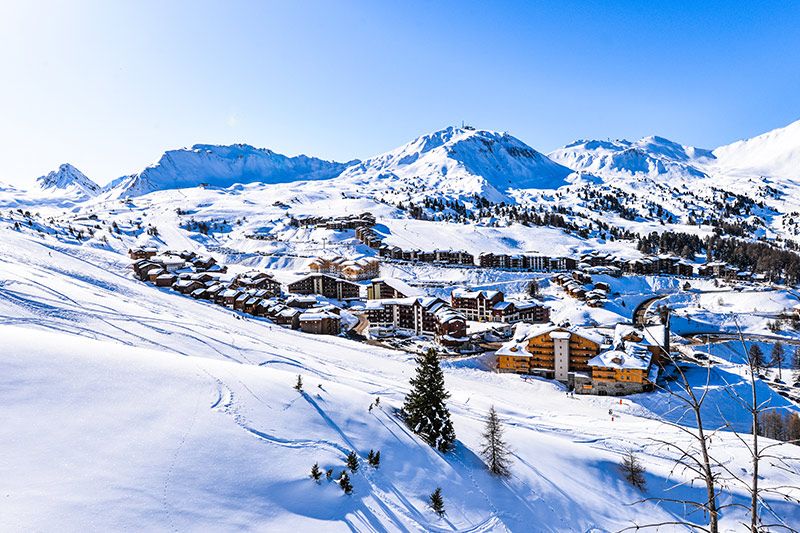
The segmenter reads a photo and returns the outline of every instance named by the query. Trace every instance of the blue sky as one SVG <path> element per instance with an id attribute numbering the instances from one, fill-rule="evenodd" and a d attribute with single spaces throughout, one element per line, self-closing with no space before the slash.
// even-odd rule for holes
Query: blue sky
<path id="1" fill-rule="evenodd" d="M 636 138 L 655 133 L 683 143 L 711 148 L 800 120 L 800 2 L 456 2 L 322 1 L 318 2 L 94 1 L 0 2 L 0 182 L 23 183 L 65 162 L 71 162 L 101 184 L 154 162 L 165 149 L 200 143 L 245 142 L 289 154 L 305 153 L 338 160 L 367 157 L 395 147 L 419 135 L 464 120 L 478 127 L 508 131 L 540 151 L 549 151 L 578 138 Z"/>

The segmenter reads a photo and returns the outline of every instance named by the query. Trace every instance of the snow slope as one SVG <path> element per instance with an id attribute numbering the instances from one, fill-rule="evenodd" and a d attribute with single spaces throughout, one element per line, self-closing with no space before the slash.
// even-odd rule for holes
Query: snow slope
<path id="1" fill-rule="evenodd" d="M 782 128 L 776 129 L 755 137 L 717 148 L 713 152 L 718 162 L 720 172 L 740 176 L 758 177 L 763 176 L 796 180 L 800 179 L 800 119 Z"/>
<path id="2" fill-rule="evenodd" d="M 301 155 L 293 157 L 288 157 L 266 149 L 259 149 L 243 144 L 227 146 L 197 144 L 190 148 L 167 151 L 157 163 L 136 174 L 119 178 L 106 187 L 106 191 L 117 197 L 138 196 L 158 190 L 186 188 L 206 184 L 216 187 L 228 187 L 237 183 L 283 183 L 293 181 L 326 179 L 334 177 L 352 163 L 339 163 Z"/>
<path id="3" fill-rule="evenodd" d="M 673 488 L 671 453 L 649 440 L 653 434 L 682 443 L 684 433 L 652 419 L 653 414 L 669 414 L 669 406 L 599 397 L 567 399 L 559 384 L 488 372 L 469 361 L 449 361 L 443 364 L 458 441 L 455 452 L 441 456 L 410 433 L 396 417 L 415 367 L 409 355 L 339 338 L 304 335 L 133 280 L 125 257 L 112 248 L 73 244 L 53 237 L 2 229 L 0 233 L 5 254 L 0 266 L 0 399 L 5 415 L 0 427 L 3 509 L 0 526 L 4 531 L 53 530 L 134 530 L 385 531 L 616 531 L 637 521 L 670 520 L 686 512 L 681 506 L 629 505 L 643 496 L 622 481 L 615 467 L 625 449 L 637 449 L 648 471 L 648 496 L 701 496 L 700 487 Z M 513 454 L 514 476 L 502 482 L 489 476 L 477 455 L 483 418 L 493 403 L 504 420 Z M 346 453 L 354 449 L 363 460 L 370 449 L 381 449 L 381 469 L 363 468 L 353 476 L 354 494 L 346 497 L 333 483 L 314 484 L 307 476 L 311 464 L 342 470 Z M 744 450 L 733 435 L 721 432 L 714 450 L 720 459 L 748 469 Z M 800 486 L 800 476 L 763 465 L 763 484 Z M 437 486 L 443 487 L 447 516 L 441 520 L 426 507 L 426 497 Z M 800 508 L 771 500 L 781 519 L 793 524 L 800 520 Z M 735 530 L 742 516 L 733 507 L 723 515 L 727 530 Z M 745 493 L 733 486 L 722 502 L 745 501 Z M 304 376 L 305 393 L 292 389 L 297 373 Z M 382 406 L 370 412 L 366 408 L 378 396 Z M 800 449 L 787 451 L 800 460 Z"/>

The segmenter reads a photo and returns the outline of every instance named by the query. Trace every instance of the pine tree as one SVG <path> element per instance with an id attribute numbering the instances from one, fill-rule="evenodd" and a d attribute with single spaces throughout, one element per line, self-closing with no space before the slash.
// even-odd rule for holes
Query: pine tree
<path id="1" fill-rule="evenodd" d="M 326 479 L 330 481 L 332 478 L 333 472 L 334 472 L 333 468 L 329 468 L 331 469 L 327 469 L 325 475 L 326 475 Z"/>
<path id="2" fill-rule="evenodd" d="M 318 463 L 314 463 L 314 464 L 311 469 L 311 473 L 310 475 L 315 481 L 319 482 L 322 476 L 322 472 L 319 467 Z"/>
<path id="3" fill-rule="evenodd" d="M 646 487 L 646 480 L 644 476 L 646 470 L 634 453 L 632 451 L 628 451 L 623 457 L 622 461 L 620 464 L 620 469 L 627 481 L 640 490 L 644 490 Z"/>
<path id="4" fill-rule="evenodd" d="M 402 412 L 406 424 L 427 443 L 442 452 L 447 452 L 452 448 L 456 437 L 445 401 L 450 397 L 444 386 L 444 378 L 436 352 L 431 348 L 423 355 L 416 357 L 417 369 L 415 377 L 410 380 L 412 389 L 406 397 Z"/>
<path id="5" fill-rule="evenodd" d="M 752 344 L 749 350 L 749 360 L 751 368 L 757 373 L 759 372 L 764 365 L 764 359 L 763 352 L 760 347 L 756 344 Z"/>
<path id="6" fill-rule="evenodd" d="M 375 452 L 371 449 L 368 455 L 367 460 L 369 465 L 375 468 L 378 468 L 380 464 L 380 451 Z"/>
<path id="7" fill-rule="evenodd" d="M 352 493 L 353 489 L 349 476 L 346 471 L 343 470 L 338 481 L 339 484 L 344 493 L 348 495 Z"/>
<path id="8" fill-rule="evenodd" d="M 347 457 L 347 467 L 354 473 L 358 471 L 359 467 L 359 460 L 357 455 L 355 451 L 351 451 Z"/>
<path id="9" fill-rule="evenodd" d="M 532 279 L 528 284 L 527 289 L 528 295 L 533 298 L 538 297 L 540 292 L 539 284 L 536 279 Z"/>
<path id="10" fill-rule="evenodd" d="M 483 442 L 481 450 L 481 454 L 486 461 L 490 472 L 494 475 L 502 477 L 506 477 L 510 475 L 509 464 L 509 450 L 507 445 L 503 439 L 503 429 L 501 423 L 494 407 L 492 406 L 487 417 L 485 429 L 483 435 Z"/>
<path id="11" fill-rule="evenodd" d="M 429 497 L 430 507 L 435 513 L 441 517 L 445 514 L 444 502 L 442 497 L 441 488 L 437 487 L 433 493 Z"/>
<path id="12" fill-rule="evenodd" d="M 785 351 L 782 343 L 778 342 L 774 344 L 771 353 L 770 366 L 778 369 L 778 379 L 782 381 L 782 366 L 784 361 Z"/>
<path id="13" fill-rule="evenodd" d="M 302 376 L 298 374 L 296 383 L 294 387 L 295 390 L 302 392 L 303 388 Z"/>

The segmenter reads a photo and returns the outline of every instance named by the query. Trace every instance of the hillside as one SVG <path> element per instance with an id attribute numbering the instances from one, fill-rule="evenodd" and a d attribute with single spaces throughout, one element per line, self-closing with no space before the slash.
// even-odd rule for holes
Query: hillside
<path id="1" fill-rule="evenodd" d="M 520 531 L 535 524 L 538 531 L 614 531 L 639 520 L 668 520 L 683 513 L 681 506 L 628 505 L 642 496 L 620 479 L 616 466 L 624 449 L 637 449 L 648 470 L 649 496 L 677 495 L 667 477 L 672 465 L 667 452 L 647 439 L 654 434 L 679 442 L 684 434 L 650 418 L 653 413 L 668 414 L 669 406 L 650 397 L 566 399 L 561 387 L 551 382 L 486 372 L 471 361 L 446 363 L 445 373 L 458 440 L 454 453 L 441 455 L 419 441 L 396 417 L 414 367 L 409 354 L 365 346 L 350 340 L 316 337 L 277 328 L 262 319 L 238 318 L 236 313 L 131 280 L 126 260 L 113 252 L 3 231 L 3 243 L 11 252 L 0 268 L 0 309 L 5 350 L 0 360 L 0 399 L 11 414 L 0 429 L 0 443 L 15 461 L 5 467 L 3 525 L 6 530 L 63 528 L 78 529 L 89 520 L 99 529 L 265 529 L 283 531 L 322 528 L 333 530 Z M 513 451 L 514 476 L 505 482 L 489 477 L 477 455 L 482 419 L 492 403 L 501 413 Z M 382 450 L 382 464 L 376 471 L 365 466 L 353 475 L 354 495 L 346 496 L 332 483 L 317 485 L 307 477 L 313 462 L 341 471 L 345 453 L 355 449 L 363 460 L 370 448 Z M 722 460 L 747 464 L 735 436 L 721 433 L 715 451 Z M 448 513 L 442 521 L 426 508 L 426 496 L 441 485 Z M 764 484 L 798 484 L 800 480 L 765 464 Z M 799 508 L 777 501 L 770 501 L 786 521 L 800 520 Z M 725 514 L 727 528 L 735 528 L 740 515 L 735 510 Z M 304 376 L 305 393 L 292 390 L 297 373 Z M 381 407 L 369 413 L 366 406 L 380 396 Z M 734 490 L 732 498 L 744 502 L 744 492 Z M 699 489 L 683 488 L 679 493 L 687 497 Z"/>

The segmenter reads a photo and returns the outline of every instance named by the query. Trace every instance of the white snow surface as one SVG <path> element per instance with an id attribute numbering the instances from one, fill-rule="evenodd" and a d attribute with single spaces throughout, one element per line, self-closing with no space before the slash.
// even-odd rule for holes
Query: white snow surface
<path id="1" fill-rule="evenodd" d="M 636 449 L 647 469 L 648 496 L 702 496 L 700 487 L 673 489 L 671 453 L 649 439 L 654 435 L 680 443 L 686 434 L 651 418 L 656 414 L 672 416 L 675 412 L 654 396 L 642 395 L 623 400 L 597 397 L 567 398 L 560 384 L 489 372 L 476 358 L 443 362 L 458 441 L 454 452 L 440 455 L 414 436 L 396 416 L 415 368 L 411 355 L 343 339 L 305 335 L 133 280 L 122 244 L 76 243 L 31 231 L 12 231 L 6 223 L 0 230 L 4 253 L 0 268 L 0 398 L 5 412 L 0 430 L 3 508 L 0 525 L 4 531 L 152 530 L 365 531 L 529 531 L 532 526 L 539 531 L 616 531 L 637 521 L 670 520 L 686 512 L 681 506 L 629 505 L 643 496 L 623 481 L 616 467 L 624 450 Z M 478 454 L 483 421 L 491 404 L 500 412 L 513 453 L 513 476 L 505 481 L 490 477 Z M 307 476 L 312 463 L 340 472 L 348 451 L 355 450 L 364 466 L 352 476 L 355 492 L 348 497 L 332 482 L 315 483 Z M 714 443 L 719 459 L 747 468 L 746 452 L 733 434 L 722 432 Z M 764 464 L 763 484 L 799 486 L 800 477 Z M 448 514 L 441 520 L 427 508 L 427 496 L 438 486 L 443 489 Z M 780 517 L 789 523 L 800 520 L 800 508 L 771 500 Z M 382 451 L 381 468 L 372 470 L 363 463 L 370 448 Z M 733 508 L 722 516 L 728 532 L 736 529 L 743 516 Z M 163 224 L 163 237 L 173 243 L 194 242 Z M 734 486 L 722 501 L 745 501 L 745 490 Z M 305 392 L 299 393 L 292 388 L 298 374 L 303 376 Z M 120 206 L 120 221 L 136 214 Z M 378 396 L 380 408 L 366 409 Z M 800 459 L 800 449 L 786 451 Z"/>

